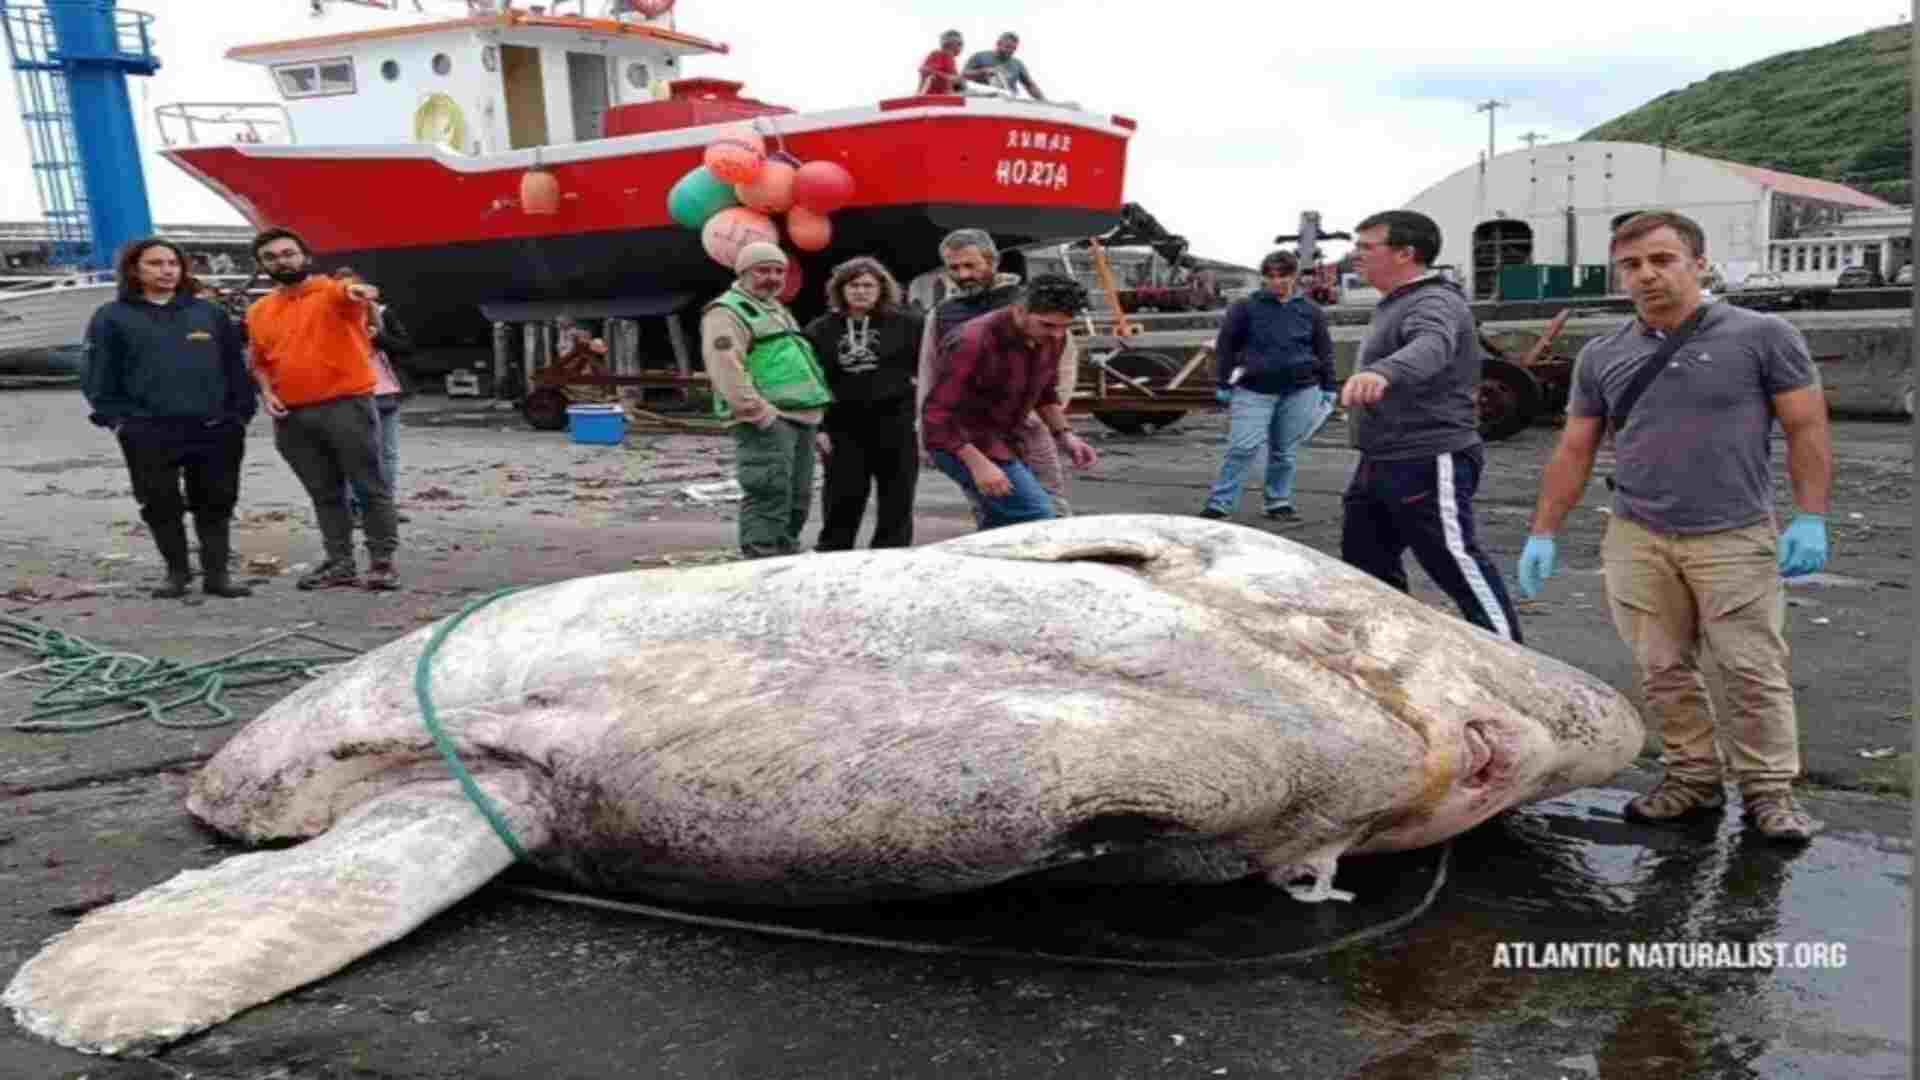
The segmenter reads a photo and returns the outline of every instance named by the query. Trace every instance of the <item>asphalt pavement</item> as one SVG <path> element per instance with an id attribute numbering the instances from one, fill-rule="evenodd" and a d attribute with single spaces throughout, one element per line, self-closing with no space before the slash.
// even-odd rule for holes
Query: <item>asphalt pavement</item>
<path id="1" fill-rule="evenodd" d="M 1732 813 L 1679 832 L 1629 826 L 1619 807 L 1658 778 L 1652 754 L 1607 785 L 1507 814 L 1438 851 L 1346 861 L 1361 897 L 1351 909 L 1307 908 L 1265 887 L 993 894 L 929 908 L 763 916 L 799 935 L 693 925 L 535 898 L 517 887 L 554 884 L 510 874 L 375 956 L 141 1062 L 90 1058 L 0 1029 L 0 1077 L 827 1077 L 1247 1077 L 1902 1077 L 1911 1075 L 1912 436 L 1902 424 L 1839 423 L 1832 564 L 1792 588 L 1789 629 L 1807 772 L 1803 798 L 1830 828 L 1803 851 L 1753 843 Z M 140 656 L 205 660 L 295 628 L 350 648 L 374 648 L 503 585 L 727 558 L 733 537 L 729 440 L 634 430 L 623 447 L 578 446 L 477 402 L 425 396 L 409 406 L 402 442 L 403 591 L 296 593 L 291 578 L 320 554 L 304 499 L 260 423 L 251 436 L 236 546 L 258 593 L 245 601 L 155 602 L 143 590 L 159 574 L 110 439 L 85 425 L 76 392 L 43 389 L 0 394 L 0 505 L 0 612 Z M 0 731 L 0 980 L 82 913 L 238 851 L 192 825 L 181 804 L 190 771 L 286 685 L 233 691 L 234 722 L 205 728 L 163 727 L 144 719 L 68 734 Z M 1224 417 L 1208 412 L 1148 436 L 1118 436 L 1081 420 L 1104 459 L 1071 490 L 1077 513 L 1198 511 L 1217 458 Z M 1596 558 L 1606 507 L 1597 483 L 1563 535 L 1560 576 L 1522 612 L 1529 644 L 1634 693 L 1633 671 L 1607 617 Z M 1478 506 L 1485 544 L 1510 576 L 1554 430 L 1543 425 L 1492 447 Z M 1297 492 L 1304 520 L 1284 536 L 1337 551 L 1339 494 L 1355 459 L 1333 424 L 1304 452 Z M 919 542 L 970 532 L 965 504 L 941 475 L 922 474 Z M 1099 966 L 1103 956 L 1213 964 L 1174 972 Z M 22 683 L 0 681 L 0 716 L 15 720 L 32 707 Z M 910 952 L 828 939 L 852 931 L 947 950 Z M 1408 924 L 1321 955 L 1287 959 L 1411 914 Z M 1250 491 L 1240 522 L 1267 529 Z M 1416 596 L 1447 606 L 1416 569 Z M 0 672 L 32 659 L 6 654 Z"/>

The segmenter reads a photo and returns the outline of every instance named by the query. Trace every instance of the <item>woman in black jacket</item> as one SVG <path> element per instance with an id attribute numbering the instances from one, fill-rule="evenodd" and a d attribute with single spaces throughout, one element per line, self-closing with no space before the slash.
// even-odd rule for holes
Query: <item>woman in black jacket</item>
<path id="1" fill-rule="evenodd" d="M 920 467 L 915 430 L 915 378 L 923 319 L 902 307 L 902 289 L 877 259 L 861 255 L 836 266 L 826 288 L 830 312 L 811 322 L 805 331 L 834 396 L 817 439 L 826 462 L 822 499 L 824 520 L 816 551 L 848 550 L 854 546 L 871 486 L 878 500 L 871 548 L 904 547 L 912 543 L 914 496 Z"/>
<path id="2" fill-rule="evenodd" d="M 167 239 L 151 237 L 131 243 L 118 257 L 119 298 L 98 308 L 87 329 L 83 391 L 91 407 L 90 421 L 115 432 L 127 464 L 140 512 L 166 565 L 166 583 L 151 594 L 165 599 L 185 595 L 191 575 L 183 515 L 191 510 L 200 547 L 204 593 L 225 597 L 249 596 L 251 590 L 232 582 L 229 571 L 231 517 L 237 501 L 247 425 L 257 409 L 254 385 L 246 368 L 244 332 L 235 326 L 223 307 L 201 297 L 183 249 Z"/>

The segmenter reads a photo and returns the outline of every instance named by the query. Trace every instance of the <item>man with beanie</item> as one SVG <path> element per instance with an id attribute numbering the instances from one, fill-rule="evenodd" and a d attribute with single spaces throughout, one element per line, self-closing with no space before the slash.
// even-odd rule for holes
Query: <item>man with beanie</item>
<path id="1" fill-rule="evenodd" d="M 701 323 L 702 356 L 713 389 L 715 416 L 728 422 L 735 441 L 737 478 L 743 492 L 738 525 L 740 552 L 748 559 L 796 554 L 810 507 L 815 465 L 814 434 L 832 400 L 824 375 L 798 322 L 778 299 L 787 282 L 788 256 L 774 243 L 757 240 L 742 247 L 735 258 L 736 283 L 705 307 Z"/>

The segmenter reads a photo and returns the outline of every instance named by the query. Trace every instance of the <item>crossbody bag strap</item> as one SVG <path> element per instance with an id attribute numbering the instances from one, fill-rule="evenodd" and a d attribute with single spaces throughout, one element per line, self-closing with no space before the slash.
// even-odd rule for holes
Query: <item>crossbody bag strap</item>
<path id="1" fill-rule="evenodd" d="M 1708 310 L 1708 305 L 1702 303 L 1692 315 L 1666 337 L 1658 349 L 1643 362 L 1611 411 L 1610 422 L 1612 431 L 1617 435 L 1624 426 L 1632 409 L 1678 350 L 1694 335 Z"/>

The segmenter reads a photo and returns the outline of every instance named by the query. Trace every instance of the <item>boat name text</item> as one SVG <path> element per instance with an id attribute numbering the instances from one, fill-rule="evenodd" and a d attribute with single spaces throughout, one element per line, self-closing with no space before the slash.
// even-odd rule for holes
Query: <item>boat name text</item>
<path id="1" fill-rule="evenodd" d="M 996 163 L 995 174 L 996 182 L 1003 186 L 1026 186 L 1064 190 L 1069 184 L 1069 171 L 1066 163 L 1051 161 L 1032 161 L 1024 159 L 1002 159 Z"/>
<path id="2" fill-rule="evenodd" d="M 1071 135 L 1033 130 L 1014 129 L 1008 131 L 1007 149 L 1027 149 L 1054 152 L 1071 152 Z"/>

